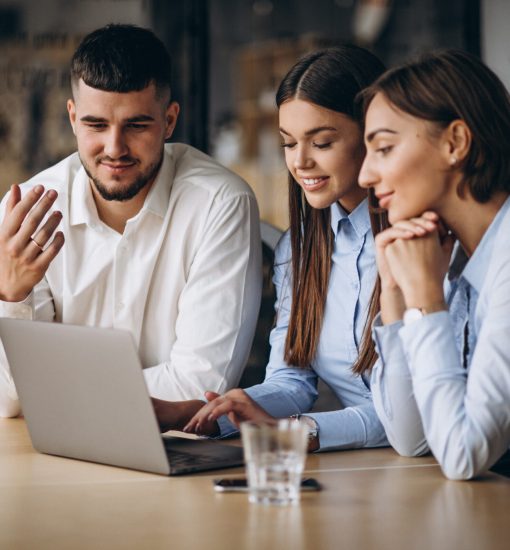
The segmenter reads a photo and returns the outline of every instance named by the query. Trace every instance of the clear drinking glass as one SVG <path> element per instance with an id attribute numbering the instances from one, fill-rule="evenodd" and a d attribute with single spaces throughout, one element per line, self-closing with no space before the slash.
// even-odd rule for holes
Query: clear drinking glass
<path id="1" fill-rule="evenodd" d="M 298 503 L 300 496 L 300 483 L 306 455 L 308 436 L 308 427 L 305 423 L 291 419 L 282 419 L 271 425 L 267 424 L 261 425 L 245 422 L 241 424 L 241 431 L 249 489 L 249 499 L 251 503 L 285 505 Z"/>

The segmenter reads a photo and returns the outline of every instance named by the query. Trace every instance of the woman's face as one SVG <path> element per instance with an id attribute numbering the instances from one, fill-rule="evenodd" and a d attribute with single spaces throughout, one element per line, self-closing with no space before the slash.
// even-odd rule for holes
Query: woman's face
<path id="1" fill-rule="evenodd" d="M 451 155 L 448 142 L 443 131 L 432 123 L 412 116 L 397 109 L 379 92 L 371 102 L 367 111 L 365 127 L 365 140 L 367 151 L 359 177 L 359 184 L 365 188 L 373 188 L 381 207 L 387 209 L 390 223 L 420 215 L 427 210 L 435 210 L 440 216 L 442 210 L 448 207 L 448 196 L 455 193 L 455 186 L 451 185 L 452 175 Z"/>
<path id="2" fill-rule="evenodd" d="M 312 207 L 320 209 L 326 208 L 337 201 L 350 213 L 366 196 L 366 192 L 358 186 L 357 181 L 364 154 L 364 148 L 361 129 L 357 123 L 346 115 L 319 106 L 313 103 L 298 99 L 293 99 L 283 103 L 279 110 L 280 129 L 287 167 L 295 180 L 302 188 L 308 202 Z"/>

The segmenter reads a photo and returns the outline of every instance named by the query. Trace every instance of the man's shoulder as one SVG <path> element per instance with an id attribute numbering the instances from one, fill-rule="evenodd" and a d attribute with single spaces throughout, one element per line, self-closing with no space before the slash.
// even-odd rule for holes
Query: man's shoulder
<path id="1" fill-rule="evenodd" d="M 242 195 L 254 196 L 253 192 L 250 187 L 241 177 L 219 163 L 208 155 L 189 145 L 179 143 L 165 144 L 165 153 L 173 159 L 175 169 L 173 189 L 183 186 L 188 190 L 194 188 L 199 192 L 224 198 Z"/>
<path id="2" fill-rule="evenodd" d="M 278 242 L 275 249 L 275 265 L 286 264 L 291 261 L 292 252 L 291 247 L 291 241 L 290 228 L 283 233 Z"/>
<path id="3" fill-rule="evenodd" d="M 22 184 L 22 188 L 29 188 L 39 184 L 43 185 L 47 189 L 54 189 L 61 193 L 67 191 L 69 184 L 73 181 L 76 174 L 82 166 L 78 153 L 75 152 L 54 165 L 40 172 Z"/>

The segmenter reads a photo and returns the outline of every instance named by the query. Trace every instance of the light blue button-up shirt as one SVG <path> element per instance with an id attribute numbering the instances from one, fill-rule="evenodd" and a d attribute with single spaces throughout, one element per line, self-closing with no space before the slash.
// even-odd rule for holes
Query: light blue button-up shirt
<path id="1" fill-rule="evenodd" d="M 271 334 L 271 353 L 264 382 L 246 390 L 249 395 L 270 414 L 276 417 L 285 417 L 299 413 L 308 413 L 319 425 L 320 450 L 383 446 L 388 444 L 383 428 L 374 409 L 368 379 L 352 374 L 352 364 L 356 360 L 364 326 L 369 302 L 376 276 L 374 241 L 370 226 L 366 199 L 349 215 L 336 203 L 331 206 L 331 224 L 335 237 L 330 280 L 322 329 L 316 357 L 309 368 L 297 368 L 287 365 L 284 360 L 284 351 L 291 306 L 291 289 L 290 236 L 287 232 L 282 238 L 275 252 L 275 262 L 274 281 L 277 293 L 277 323 Z M 344 407 L 340 410 L 331 412 L 309 413 L 317 397 L 317 383 L 319 377 L 331 388 Z M 235 429 L 224 416 L 220 421 L 221 436 L 230 435 Z"/>
<path id="2" fill-rule="evenodd" d="M 430 314 L 407 326 L 397 323 L 382 327 L 378 318 L 374 324 L 374 334 L 380 358 L 372 373 L 372 389 L 377 410 L 392 445 L 401 453 L 407 455 L 421 454 L 430 448 L 447 476 L 453 478 L 470 478 L 491 467 L 510 445 L 510 248 L 507 243 L 510 232 L 510 199 L 507 199 L 489 227 L 469 260 L 458 246 L 445 287 L 449 311 Z"/>

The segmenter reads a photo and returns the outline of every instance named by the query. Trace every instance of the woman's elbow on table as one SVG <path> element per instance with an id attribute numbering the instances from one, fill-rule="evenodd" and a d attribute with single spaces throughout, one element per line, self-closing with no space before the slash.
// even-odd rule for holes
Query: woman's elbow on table
<path id="1" fill-rule="evenodd" d="M 470 480 L 484 472 L 482 469 L 477 469 L 472 466 L 465 465 L 463 466 L 445 464 L 441 464 L 441 469 L 445 477 L 450 480 L 455 481 L 463 481 Z"/>
<path id="2" fill-rule="evenodd" d="M 476 460 L 476 457 L 467 454 L 463 456 L 458 456 L 451 458 L 447 457 L 437 461 L 440 463 L 441 469 L 446 478 L 456 481 L 470 480 L 488 471 L 490 464 L 484 461 Z"/>
<path id="3" fill-rule="evenodd" d="M 429 448 L 426 440 L 422 439 L 418 441 L 414 441 L 398 440 L 394 438 L 389 434 L 387 434 L 388 440 L 392 446 L 395 451 L 400 455 L 404 457 L 416 457 L 424 455 L 429 452 Z"/>

